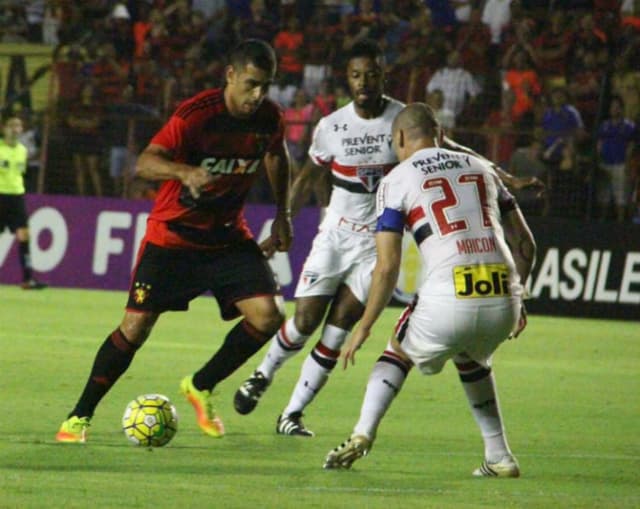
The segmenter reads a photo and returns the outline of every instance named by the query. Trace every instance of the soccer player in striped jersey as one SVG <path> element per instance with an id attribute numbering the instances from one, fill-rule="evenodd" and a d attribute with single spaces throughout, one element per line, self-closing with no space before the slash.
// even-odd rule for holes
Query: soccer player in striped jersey
<path id="1" fill-rule="evenodd" d="M 366 308 L 345 352 L 344 366 L 354 362 L 356 352 L 372 333 L 372 328 L 390 299 L 398 277 L 402 255 L 402 237 L 406 227 L 412 235 L 421 254 L 425 276 L 413 303 L 404 310 L 384 351 L 374 366 L 368 384 L 359 419 L 350 438 L 327 455 L 324 465 L 327 469 L 348 468 L 371 449 L 381 420 L 402 386 L 413 365 L 424 375 L 438 374 L 450 358 L 454 363 L 484 441 L 484 462 L 472 475 L 484 477 L 519 477 L 519 466 L 507 443 L 491 368 L 491 356 L 503 341 L 520 333 L 527 323 L 523 304 L 524 286 L 534 263 L 535 241 L 515 201 L 488 162 L 468 154 L 441 148 L 442 134 L 432 109 L 420 102 L 406 106 L 393 123 L 393 143 L 400 162 L 382 181 L 377 192 L 376 262 Z"/>

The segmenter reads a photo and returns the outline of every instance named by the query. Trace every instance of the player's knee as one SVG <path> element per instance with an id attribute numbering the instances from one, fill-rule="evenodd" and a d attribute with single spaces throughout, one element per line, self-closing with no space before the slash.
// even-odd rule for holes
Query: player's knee
<path id="1" fill-rule="evenodd" d="M 149 336 L 157 319 L 157 315 L 153 314 L 142 314 L 126 313 L 120 325 L 120 330 L 130 343 L 138 347 L 142 346 Z"/>
<path id="2" fill-rule="evenodd" d="M 299 333 L 305 336 L 310 336 L 316 329 L 319 325 L 320 321 L 315 314 L 306 312 L 296 312 L 294 320 L 295 326 Z"/>
<path id="3" fill-rule="evenodd" d="M 275 312 L 260 316 L 256 317 L 252 324 L 255 328 L 264 334 L 269 337 L 273 336 L 278 330 L 284 321 L 285 318 L 284 315 L 276 311 Z"/>

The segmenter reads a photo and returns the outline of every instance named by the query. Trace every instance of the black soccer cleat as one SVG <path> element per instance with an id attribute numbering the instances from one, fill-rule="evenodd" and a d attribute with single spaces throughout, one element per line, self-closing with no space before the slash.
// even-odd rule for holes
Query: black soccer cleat
<path id="1" fill-rule="evenodd" d="M 243 415 L 248 414 L 254 410 L 257 405 L 260 398 L 269 386 L 270 382 L 261 372 L 255 371 L 252 376 L 245 381 L 236 392 L 234 398 L 234 406 L 237 412 Z"/>
<path id="2" fill-rule="evenodd" d="M 43 283 L 32 278 L 21 283 L 21 288 L 25 290 L 39 290 L 47 288 L 48 286 L 47 284 Z"/>
<path id="3" fill-rule="evenodd" d="M 302 412 L 294 412 L 286 416 L 281 414 L 278 418 L 276 428 L 276 432 L 281 435 L 298 436 L 313 437 L 314 433 L 310 430 L 306 429 L 302 421 Z"/>

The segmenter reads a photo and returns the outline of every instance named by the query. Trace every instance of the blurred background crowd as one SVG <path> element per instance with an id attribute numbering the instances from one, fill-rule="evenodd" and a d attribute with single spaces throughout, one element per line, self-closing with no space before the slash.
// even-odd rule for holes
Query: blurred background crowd
<path id="1" fill-rule="evenodd" d="M 315 121 L 350 101 L 345 79 L 345 56 L 352 45 L 363 38 L 376 39 L 386 54 L 386 94 L 405 102 L 424 101 L 432 105 L 450 136 L 484 154 L 515 175 L 540 177 L 548 186 L 545 195 L 523 189 L 518 197 L 526 213 L 575 219 L 640 222 L 640 170 L 637 126 L 640 114 L 640 0 L 273 0 L 2 0 L 0 6 L 0 55 L 5 44 L 33 44 L 51 47 L 51 66 L 34 74 L 18 92 L 6 98 L 4 112 L 20 110 L 29 126 L 24 138 L 31 150 L 31 192 L 151 198 L 155 189 L 130 177 L 136 154 L 181 101 L 203 89 L 221 85 L 227 51 L 243 38 L 256 37 L 271 42 L 279 57 L 279 74 L 268 95 L 282 106 L 287 124 L 287 141 L 296 168 L 303 164 Z M 48 100 L 42 111 L 33 111 L 20 94 L 38 79 L 50 80 Z M 268 190 L 258 188 L 251 199 L 256 202 L 268 199 Z"/>

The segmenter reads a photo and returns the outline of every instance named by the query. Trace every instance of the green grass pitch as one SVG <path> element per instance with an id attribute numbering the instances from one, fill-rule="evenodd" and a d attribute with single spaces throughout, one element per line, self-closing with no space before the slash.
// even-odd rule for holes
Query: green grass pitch
<path id="1" fill-rule="evenodd" d="M 495 356 L 494 367 L 509 441 L 522 466 L 521 479 L 475 479 L 469 474 L 482 461 L 482 444 L 453 367 L 449 365 L 439 376 L 424 377 L 414 370 L 384 420 L 372 452 L 349 471 L 324 471 L 321 467 L 325 454 L 348 436 L 356 420 L 370 368 L 381 351 L 400 309 L 387 309 L 369 343 L 359 353 L 356 367 L 343 371 L 340 364 L 327 385 L 307 411 L 305 423 L 318 434 L 313 439 L 275 435 L 275 419 L 287 401 L 303 360 L 311 345 L 285 365 L 255 411 L 246 417 L 235 413 L 232 402 L 234 391 L 258 363 L 261 352 L 217 388 L 217 406 L 228 430 L 224 439 L 211 439 L 198 431 L 192 410 L 177 391 L 181 377 L 194 371 L 215 351 L 231 325 L 220 321 L 215 300 L 198 298 L 187 312 L 162 315 L 147 345 L 139 352 L 129 370 L 102 402 L 94 418 L 87 445 L 56 444 L 52 438 L 75 401 L 85 381 L 97 347 L 122 318 L 125 293 L 54 289 L 35 292 L 0 286 L 0 508 L 326 508 L 640 508 L 640 369 L 640 330 L 638 323 L 531 316 L 528 329 L 519 339 L 505 343 Z M 176 405 L 180 416 L 179 431 L 168 447 L 152 450 L 130 446 L 120 428 L 121 413 L 132 398 L 147 392 L 165 393 Z"/>

